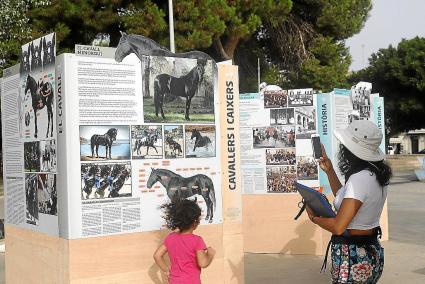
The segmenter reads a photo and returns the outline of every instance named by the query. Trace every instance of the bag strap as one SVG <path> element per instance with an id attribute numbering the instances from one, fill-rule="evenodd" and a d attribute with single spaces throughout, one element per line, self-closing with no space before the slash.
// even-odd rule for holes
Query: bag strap
<path id="1" fill-rule="evenodd" d="M 300 210 L 298 213 L 295 217 L 294 220 L 297 220 L 305 210 L 306 208 L 306 203 L 303 198 L 300 203 L 302 203 L 302 207 L 301 205 Z"/>

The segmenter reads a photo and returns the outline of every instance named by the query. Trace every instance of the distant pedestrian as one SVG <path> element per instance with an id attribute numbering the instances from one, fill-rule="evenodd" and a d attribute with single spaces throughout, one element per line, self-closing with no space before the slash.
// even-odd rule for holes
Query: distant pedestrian
<path id="1" fill-rule="evenodd" d="M 201 268 L 205 268 L 209 266 L 213 259 L 215 254 L 215 249 L 206 246 L 204 240 L 199 236 L 192 233 L 198 226 L 200 222 L 201 210 L 195 201 L 183 199 L 185 200 L 177 199 L 161 206 L 165 214 L 164 218 L 168 228 L 174 231 L 168 235 L 161 246 L 155 251 L 154 258 L 156 263 L 168 280 L 170 284 L 201 284 L 200 278 Z M 169 268 L 164 259 L 165 254 L 168 254 L 170 260 L 171 268 Z"/>
<path id="2" fill-rule="evenodd" d="M 324 218 L 315 216 L 311 209 L 306 208 L 312 222 L 329 231 L 333 234 L 330 242 L 332 263 L 332 283 L 366 283 L 370 284 L 377 283 L 382 274 L 384 266 L 384 252 L 379 240 L 381 233 L 379 221 L 387 195 L 387 185 L 392 174 L 391 169 L 384 160 L 385 155 L 379 148 L 383 137 L 381 132 L 375 124 L 366 120 L 358 120 L 351 123 L 346 129 L 334 131 L 341 144 L 338 165 L 340 171 L 345 178 L 345 185 L 342 186 L 329 159 L 323 147 L 323 156 L 318 163 L 327 175 L 332 191 L 335 196 L 334 205 L 337 211 L 336 218 Z M 326 257 L 322 268 L 326 268 Z"/>

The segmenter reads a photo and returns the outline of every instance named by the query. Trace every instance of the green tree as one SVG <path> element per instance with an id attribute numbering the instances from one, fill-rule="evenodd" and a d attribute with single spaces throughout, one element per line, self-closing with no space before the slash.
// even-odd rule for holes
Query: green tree
<path id="1" fill-rule="evenodd" d="M 349 53 L 344 43 L 345 39 L 359 32 L 363 26 L 371 7 L 371 0 L 293 0 L 293 7 L 289 16 L 284 20 L 276 24 L 267 21 L 260 30 L 258 38 L 259 45 L 266 53 L 265 60 L 274 68 L 281 70 L 281 81 L 288 87 L 303 87 L 311 86 L 319 90 L 327 91 L 334 87 L 346 87 L 348 70 L 351 60 Z"/>
<path id="2" fill-rule="evenodd" d="M 397 47 L 390 46 L 385 49 L 381 49 L 370 57 L 368 67 L 353 74 L 350 79 L 353 83 L 361 80 L 370 82 L 372 83 L 373 91 L 378 93 L 385 98 L 385 112 L 387 133 L 392 136 L 401 132 L 425 127 L 424 113 L 425 109 L 425 38 L 416 37 L 409 40 L 402 40 Z"/>

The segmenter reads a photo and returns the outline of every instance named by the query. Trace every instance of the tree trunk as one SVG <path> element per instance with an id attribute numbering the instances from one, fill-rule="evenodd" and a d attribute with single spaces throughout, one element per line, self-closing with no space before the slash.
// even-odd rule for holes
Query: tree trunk
<path id="1" fill-rule="evenodd" d="M 225 50 L 222 44 L 221 40 L 219 36 L 216 36 L 213 41 L 213 45 L 216 50 L 222 59 L 227 60 L 229 60 L 233 58 L 229 56 Z"/>
<path id="2" fill-rule="evenodd" d="M 234 56 L 234 53 L 238 44 L 240 40 L 240 37 L 236 35 L 232 35 L 226 40 L 224 49 L 225 49 L 227 55 L 231 58 L 235 57 Z"/>

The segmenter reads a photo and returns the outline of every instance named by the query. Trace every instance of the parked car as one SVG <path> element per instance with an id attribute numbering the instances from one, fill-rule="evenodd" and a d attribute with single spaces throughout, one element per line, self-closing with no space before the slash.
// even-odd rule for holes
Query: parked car
<path id="1" fill-rule="evenodd" d="M 422 149 L 422 150 L 417 153 L 419 154 L 425 154 L 425 149 Z"/>

